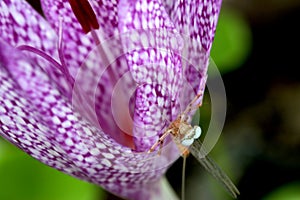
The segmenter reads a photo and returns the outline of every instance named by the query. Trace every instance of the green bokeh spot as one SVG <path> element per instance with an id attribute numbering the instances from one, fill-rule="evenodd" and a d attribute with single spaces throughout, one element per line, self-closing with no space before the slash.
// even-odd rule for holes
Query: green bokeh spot
<path id="1" fill-rule="evenodd" d="M 278 188 L 277 189 L 273 191 L 264 198 L 262 199 L 265 200 L 299 200 L 300 198 L 300 182 L 292 182 L 294 183 L 290 183 Z"/>
<path id="2" fill-rule="evenodd" d="M 237 12 L 239 11 L 222 6 L 217 27 L 214 41 L 212 46 L 211 55 L 222 74 L 231 71 L 239 67 L 243 64 L 249 53 L 251 48 L 251 42 L 252 38 L 250 29 L 247 22 L 244 19 L 242 15 Z"/>
<path id="3" fill-rule="evenodd" d="M 0 175 L 1 179 L 0 184 L 0 199 L 3 200 L 95 200 L 99 200 L 103 195 L 101 190 L 99 187 L 77 179 L 51 168 L 43 164 L 32 158 L 20 150 L 4 141 L 0 139 Z"/>

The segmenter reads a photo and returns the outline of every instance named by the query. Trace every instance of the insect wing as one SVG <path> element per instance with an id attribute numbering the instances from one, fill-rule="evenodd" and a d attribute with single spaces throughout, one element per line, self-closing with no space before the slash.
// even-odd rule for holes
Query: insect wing
<path id="1" fill-rule="evenodd" d="M 221 183 L 230 194 L 236 199 L 238 194 L 239 196 L 239 191 L 230 179 L 225 173 L 217 164 L 213 159 L 208 156 L 206 151 L 200 140 L 195 140 L 193 144 L 189 147 L 190 152 L 200 163 L 209 173 L 211 173 L 214 178 Z"/>

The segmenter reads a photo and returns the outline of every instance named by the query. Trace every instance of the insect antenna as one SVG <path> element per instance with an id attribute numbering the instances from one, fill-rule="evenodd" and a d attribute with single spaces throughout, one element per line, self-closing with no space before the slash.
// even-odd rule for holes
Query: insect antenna
<path id="1" fill-rule="evenodd" d="M 181 121 L 187 121 L 189 116 L 187 115 L 192 111 L 198 109 L 201 105 L 201 103 L 199 103 L 195 105 L 192 105 L 200 98 L 201 94 L 199 94 L 201 93 L 197 94 L 195 98 L 190 102 L 184 111 L 181 115 L 182 117 Z"/>

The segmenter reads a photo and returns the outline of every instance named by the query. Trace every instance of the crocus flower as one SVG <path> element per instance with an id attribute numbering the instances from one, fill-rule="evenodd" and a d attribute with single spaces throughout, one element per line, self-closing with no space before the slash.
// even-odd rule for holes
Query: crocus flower
<path id="1" fill-rule="evenodd" d="M 45 19 L 40 15 L 24 0 L 2 0 L 0 7 L 0 135 L 36 159 L 54 168 L 78 178 L 94 183 L 119 196 L 131 199 L 163 199 L 167 197 L 162 188 L 162 178 L 169 165 L 180 156 L 175 146 L 171 141 L 160 155 L 146 152 L 158 139 L 164 129 L 181 111 L 196 94 L 204 91 L 209 54 L 215 31 L 221 0 L 188 0 L 184 1 L 162 0 L 96 0 L 87 2 L 83 0 L 45 0 L 41 1 Z"/>

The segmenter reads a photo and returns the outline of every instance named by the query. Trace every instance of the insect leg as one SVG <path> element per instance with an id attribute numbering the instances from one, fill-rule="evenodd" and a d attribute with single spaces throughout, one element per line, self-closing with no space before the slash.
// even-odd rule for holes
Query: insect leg
<path id="1" fill-rule="evenodd" d="M 193 110 L 194 110 L 198 109 L 201 105 L 201 103 L 194 105 L 193 104 L 200 98 L 201 94 L 199 94 L 201 93 L 197 94 L 195 98 L 190 102 L 184 111 L 181 115 L 183 116 L 181 120 L 184 121 L 186 121 L 188 116 L 188 112 L 189 113 Z"/>
<path id="2" fill-rule="evenodd" d="M 166 130 L 163 134 L 158 140 L 157 142 L 153 144 L 153 145 L 148 151 L 148 153 L 150 153 L 154 151 L 158 145 L 160 145 L 160 149 L 159 152 L 161 152 L 162 146 L 165 139 L 171 132 L 172 134 L 172 129 L 167 129 L 169 130 Z"/>

